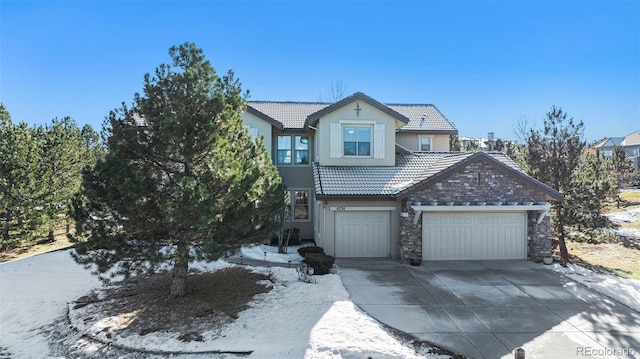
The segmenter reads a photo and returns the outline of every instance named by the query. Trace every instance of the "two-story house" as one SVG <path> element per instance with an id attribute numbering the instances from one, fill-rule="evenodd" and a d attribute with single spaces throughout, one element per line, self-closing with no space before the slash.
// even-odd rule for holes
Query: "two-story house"
<path id="1" fill-rule="evenodd" d="M 612 137 L 601 140 L 591 147 L 594 150 L 598 150 L 605 159 L 611 157 L 616 147 L 621 147 L 632 161 L 633 165 L 636 167 L 640 167 L 640 131 L 635 131 L 623 137 Z"/>
<path id="2" fill-rule="evenodd" d="M 549 255 L 551 250 L 550 229 L 546 201 L 562 199 L 559 193 L 525 174 L 512 160 L 500 153 L 449 153 L 449 135 L 458 133 L 456 127 L 441 114 L 435 106 L 420 104 L 383 104 L 361 92 L 334 103 L 270 102 L 250 101 L 243 115 L 244 125 L 252 136 L 262 136 L 288 189 L 286 200 L 287 226 L 298 227 L 302 238 L 311 238 L 329 254 L 339 257 L 377 257 L 442 259 L 530 258 L 536 260 Z"/>

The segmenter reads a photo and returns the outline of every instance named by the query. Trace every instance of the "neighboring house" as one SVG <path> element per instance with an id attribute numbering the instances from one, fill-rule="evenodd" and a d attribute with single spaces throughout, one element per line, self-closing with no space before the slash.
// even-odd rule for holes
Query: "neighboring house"
<path id="1" fill-rule="evenodd" d="M 252 136 L 262 136 L 288 189 L 286 206 L 287 226 L 299 228 L 301 238 L 311 238 L 329 254 L 339 257 L 389 257 L 401 259 L 527 259 L 538 260 L 551 254 L 550 225 L 545 201 L 562 199 L 561 194 L 527 175 L 502 153 L 467 153 L 449 152 L 449 136 L 457 133 L 457 129 L 433 105 L 413 104 L 383 104 L 361 92 L 334 103 L 272 102 L 249 101 L 243 116 L 244 125 Z"/>
<path id="2" fill-rule="evenodd" d="M 470 146 L 477 146 L 478 149 L 482 150 L 486 150 L 491 148 L 499 139 L 496 139 L 493 132 L 489 132 L 486 138 L 474 138 L 463 136 L 459 138 L 460 143 L 463 150 L 467 149 Z"/>
<path id="3" fill-rule="evenodd" d="M 597 150 L 604 158 L 608 158 L 612 156 L 613 152 L 616 147 L 622 147 L 625 151 L 628 157 L 632 160 L 635 167 L 640 167 L 640 131 L 636 131 L 624 137 L 612 137 L 603 139 L 590 148 Z"/>

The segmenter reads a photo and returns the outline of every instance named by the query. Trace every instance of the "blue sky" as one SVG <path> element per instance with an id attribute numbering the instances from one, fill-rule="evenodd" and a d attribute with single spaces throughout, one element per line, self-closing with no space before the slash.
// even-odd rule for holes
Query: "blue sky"
<path id="1" fill-rule="evenodd" d="M 457 126 L 461 136 L 481 137 L 492 131 L 498 138 L 515 139 L 514 129 L 519 118 L 527 118 L 531 127 L 539 127 L 552 105 L 560 106 L 572 117 L 585 123 L 585 139 L 591 141 L 607 136 L 622 136 L 640 129 L 640 1 L 485 1 L 343 2 L 101 1 L 0 1 L 0 101 L 7 107 L 14 121 L 43 124 L 55 117 L 71 116 L 80 125 L 88 123 L 98 130 L 109 111 L 133 100 L 134 93 L 142 91 L 144 73 L 152 73 L 159 64 L 169 62 L 168 48 L 186 41 L 197 43 L 220 75 L 232 68 L 253 100 L 317 101 L 321 93 L 326 93 L 331 82 L 342 81 L 348 94 L 359 91 L 385 103 L 432 103 Z"/>

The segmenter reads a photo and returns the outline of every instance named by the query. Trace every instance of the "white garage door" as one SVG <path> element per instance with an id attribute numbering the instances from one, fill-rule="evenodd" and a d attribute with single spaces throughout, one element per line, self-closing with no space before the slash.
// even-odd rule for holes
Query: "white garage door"
<path id="1" fill-rule="evenodd" d="M 336 257 L 387 257 L 389 254 L 390 232 L 390 212 L 386 211 L 358 212 L 351 212 L 335 212 L 335 249 Z"/>
<path id="2" fill-rule="evenodd" d="M 519 212 L 513 213 L 500 213 L 485 212 L 481 213 L 423 213 L 423 259 L 427 260 L 478 259 L 526 259 L 526 213 Z"/>

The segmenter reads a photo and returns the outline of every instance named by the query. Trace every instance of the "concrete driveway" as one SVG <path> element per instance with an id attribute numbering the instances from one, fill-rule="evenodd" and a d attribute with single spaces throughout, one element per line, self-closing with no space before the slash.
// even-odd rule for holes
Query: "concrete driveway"
<path id="1" fill-rule="evenodd" d="M 354 303 L 377 320 L 404 332 L 470 358 L 514 358 L 514 349 L 524 348 L 527 359 L 540 358 L 640 358 L 640 313 L 552 271 L 544 269 L 543 265 L 525 261 L 440 261 L 424 262 L 422 266 L 414 267 L 388 259 L 338 259 L 336 263 L 342 280 Z"/>

